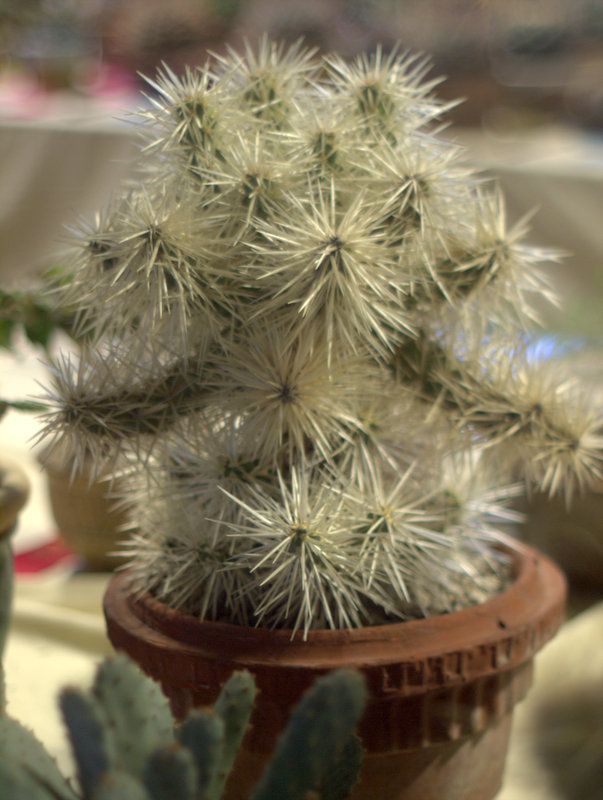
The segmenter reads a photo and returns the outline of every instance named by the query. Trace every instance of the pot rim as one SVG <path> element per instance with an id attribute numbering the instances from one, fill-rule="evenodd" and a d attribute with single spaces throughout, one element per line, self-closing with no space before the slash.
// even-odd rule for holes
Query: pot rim
<path id="1" fill-rule="evenodd" d="M 211 659 L 244 664 L 249 667 L 274 664 L 305 668 L 328 669 L 397 663 L 425 667 L 428 672 L 444 659 L 443 670 L 458 674 L 487 674 L 503 668 L 511 668 L 528 660 L 556 632 L 564 617 L 566 586 L 565 578 L 553 562 L 534 548 L 507 538 L 502 546 L 514 561 L 515 579 L 506 589 L 484 602 L 449 613 L 426 618 L 352 629 L 310 630 L 305 641 L 300 635 L 292 638 L 292 630 L 249 627 L 230 623 L 201 620 L 170 607 L 149 595 L 132 595 L 129 590 L 130 578 L 127 570 L 115 575 L 110 582 L 104 601 L 105 613 L 109 623 L 142 638 L 175 650 L 201 654 Z"/>

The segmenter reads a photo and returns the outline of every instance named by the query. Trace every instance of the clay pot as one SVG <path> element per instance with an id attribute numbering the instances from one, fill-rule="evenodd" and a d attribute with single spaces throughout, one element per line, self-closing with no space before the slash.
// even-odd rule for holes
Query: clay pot
<path id="1" fill-rule="evenodd" d="M 603 480 L 598 480 L 588 489 L 574 498 L 568 509 L 563 497 L 550 497 L 546 494 L 535 492 L 528 498 L 520 498 L 516 507 L 527 516 L 522 527 L 522 537 L 531 545 L 541 549 L 562 567 L 572 587 L 591 590 L 600 594 L 603 587 L 603 538 L 601 534 L 601 520 L 603 516 Z M 568 530 L 572 531 L 571 536 L 566 535 Z"/>
<path id="2" fill-rule="evenodd" d="M 73 477 L 70 461 L 62 457 L 60 450 L 42 454 L 40 461 L 47 475 L 48 495 L 53 516 L 62 539 L 72 551 L 82 558 L 85 566 L 90 570 L 109 571 L 124 562 L 124 558 L 113 555 L 125 537 L 124 528 L 127 522 L 125 511 L 115 510 L 115 501 L 109 494 L 109 485 L 102 475 L 96 480 L 90 478 L 90 474 L 85 468 Z"/>
<path id="3" fill-rule="evenodd" d="M 311 631 L 307 641 L 290 640 L 290 631 L 258 629 L 199 620 L 171 609 L 148 595 L 137 599 L 129 594 L 127 572 L 112 578 L 103 605 L 112 645 L 130 655 L 151 676 L 160 682 L 177 716 L 183 716 L 191 707 L 210 704 L 233 669 L 251 670 L 260 690 L 251 725 L 227 788 L 227 800 L 244 800 L 257 780 L 295 703 L 319 675 L 342 666 L 360 668 L 368 683 L 369 701 L 358 731 L 366 752 L 360 781 L 352 795 L 353 800 L 489 800 L 500 788 L 513 706 L 524 697 L 531 683 L 533 655 L 559 628 L 564 614 L 565 580 L 554 564 L 532 548 L 518 544 L 512 551 L 516 579 L 508 589 L 479 606 L 428 619 L 353 630 Z"/>

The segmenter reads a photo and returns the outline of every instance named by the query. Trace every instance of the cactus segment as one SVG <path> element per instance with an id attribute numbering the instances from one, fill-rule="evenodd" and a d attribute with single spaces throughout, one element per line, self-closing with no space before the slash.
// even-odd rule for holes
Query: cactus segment
<path id="1" fill-rule="evenodd" d="M 54 761 L 33 734 L 17 722 L 7 717 L 0 717 L 0 798 L 8 800 L 35 800 L 39 797 L 45 800 L 78 800 L 76 795 L 60 773 Z"/>
<path id="2" fill-rule="evenodd" d="M 7 763 L 0 762 L 0 796 L 12 800 L 49 800 L 55 796 L 29 776 L 20 766 Z"/>
<path id="3" fill-rule="evenodd" d="M 177 737 L 180 744 L 191 752 L 197 768 L 197 797 L 201 800 L 213 800 L 215 793 L 210 794 L 218 783 L 218 775 L 222 761 L 224 748 L 225 726 L 223 720 L 216 715 L 209 712 L 196 710 L 191 712 L 185 721 L 177 731 Z"/>
<path id="4" fill-rule="evenodd" d="M 103 715 L 119 765 L 123 770 L 136 777 L 141 777 L 148 757 L 155 749 L 174 743 L 173 722 L 168 703 L 157 684 L 143 675 L 137 666 L 124 656 L 119 655 L 113 659 L 106 660 L 99 669 L 93 688 L 93 694 Z"/>
<path id="5" fill-rule="evenodd" d="M 318 790 L 327 772 L 338 758 L 349 740 L 364 708 L 366 690 L 363 679 L 358 673 L 346 670 L 338 670 L 319 679 L 300 701 L 279 741 L 271 763 L 252 795 L 252 800 L 272 800 L 285 797 L 289 800 L 305 800 L 309 792 Z"/>
<path id="6" fill-rule="evenodd" d="M 5 687 L 5 679 L 3 665 L 3 654 L 9 625 L 12 602 L 13 580 L 12 552 L 8 538 L 0 540 L 0 714 L 4 713 L 6 704 Z"/>
<path id="7" fill-rule="evenodd" d="M 128 774 L 120 771 L 116 771 L 103 776 L 101 783 L 97 786 L 90 800 L 150 800 L 149 796 L 139 781 Z"/>
<path id="8" fill-rule="evenodd" d="M 238 751 L 246 731 L 252 711 L 256 692 L 255 681 L 249 672 L 234 672 L 222 689 L 214 708 L 214 713 L 224 721 L 224 741 L 220 761 L 208 794 L 208 800 L 219 800 Z"/>
<path id="9" fill-rule="evenodd" d="M 78 770 L 78 779 L 84 798 L 90 798 L 102 775 L 110 771 L 116 757 L 111 751 L 110 736 L 103 726 L 102 715 L 93 700 L 76 689 L 66 689 L 60 694 L 59 703 L 63 718 L 67 728 L 72 749 Z"/>
<path id="10" fill-rule="evenodd" d="M 198 783 L 197 769 L 193 755 L 187 750 L 180 747 L 176 744 L 156 750 L 148 759 L 144 772 L 144 781 L 150 800 L 196 800 L 197 796 L 196 792 Z"/>
<path id="11" fill-rule="evenodd" d="M 358 779 L 363 755 L 362 747 L 358 738 L 354 733 L 347 741 L 333 765 L 326 772 L 320 788 L 320 800 L 346 800 L 349 796 Z"/>

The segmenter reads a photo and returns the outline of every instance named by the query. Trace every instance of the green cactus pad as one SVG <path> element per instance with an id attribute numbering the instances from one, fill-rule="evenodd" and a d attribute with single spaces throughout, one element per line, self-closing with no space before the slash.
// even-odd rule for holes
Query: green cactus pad
<path id="1" fill-rule="evenodd" d="M 327 770 L 331 769 L 350 739 L 364 707 L 366 691 L 363 678 L 360 674 L 346 670 L 338 670 L 319 679 L 304 696 L 292 714 L 290 721 L 279 741 L 272 761 L 252 796 L 252 800 L 274 800 L 279 797 L 291 800 L 305 800 L 309 792 L 319 789 Z"/>
<path id="2" fill-rule="evenodd" d="M 12 602 L 13 580 L 12 551 L 8 540 L 4 540 L 0 542 L 0 713 L 4 713 L 6 704 L 4 670 L 2 661 L 4 649 L 10 621 L 10 617 Z"/>
<path id="3" fill-rule="evenodd" d="M 93 694 L 103 715 L 108 733 L 121 768 L 137 778 L 142 776 L 147 758 L 155 749 L 174 743 L 173 721 L 168 702 L 157 684 L 147 677 L 126 657 L 121 655 L 104 662 L 99 669 L 93 688 Z"/>
<path id="4" fill-rule="evenodd" d="M 217 775 L 220 768 L 224 746 L 224 724 L 221 718 L 212 713 L 198 710 L 190 713 L 177 732 L 177 736 L 181 745 L 191 752 L 196 764 L 198 780 L 197 791 L 200 800 L 213 800 L 214 794 L 210 794 L 213 786 L 217 785 Z"/>
<path id="5" fill-rule="evenodd" d="M 235 672 L 224 686 L 214 707 L 214 713 L 224 721 L 224 743 L 218 769 L 208 795 L 208 800 L 219 800 L 246 731 L 253 708 L 256 691 L 255 681 L 249 672 Z"/>
<path id="6" fill-rule="evenodd" d="M 320 787 L 320 800 L 347 800 L 359 776 L 363 754 L 362 746 L 357 736 L 352 735 L 342 749 L 336 761 L 326 772 Z"/>
<path id="7" fill-rule="evenodd" d="M 51 794 L 51 790 L 36 782 L 18 765 L 13 765 L 9 763 L 0 763 L 0 796 L 12 800 L 52 800 L 56 796 Z"/>
<path id="8" fill-rule="evenodd" d="M 40 798 L 47 800 L 79 800 L 60 773 L 54 761 L 33 734 L 14 720 L 7 717 L 0 717 L 0 798 L 8 800 L 36 800 Z"/>
<path id="9" fill-rule="evenodd" d="M 122 772 L 114 772 L 104 776 L 102 781 L 96 788 L 90 800 L 150 800 L 149 796 L 139 781 L 126 773 Z"/>
<path id="10" fill-rule="evenodd" d="M 111 748 L 111 739 L 104 727 L 102 713 L 92 699 L 76 689 L 66 689 L 60 694 L 59 703 L 63 718 L 67 728 L 72 750 L 77 766 L 79 783 L 85 798 L 91 797 L 94 789 L 104 774 L 109 772 L 116 760 Z"/>
<path id="11" fill-rule="evenodd" d="M 197 774 L 197 769 L 193 755 L 187 750 L 176 745 L 172 745 L 155 751 L 150 757 L 145 768 L 144 781 L 150 800 L 196 800 L 198 779 Z"/>

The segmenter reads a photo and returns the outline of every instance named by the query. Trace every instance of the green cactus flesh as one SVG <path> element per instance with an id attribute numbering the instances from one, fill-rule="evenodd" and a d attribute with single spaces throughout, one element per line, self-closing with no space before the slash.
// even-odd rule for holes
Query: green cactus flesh
<path id="1" fill-rule="evenodd" d="M 193 710 L 176 730 L 166 701 L 155 684 L 122 655 L 101 664 L 91 693 L 85 694 L 76 689 L 64 689 L 59 701 L 72 746 L 81 792 L 76 794 L 35 736 L 9 717 L 0 717 L 0 800 L 219 800 L 248 724 L 256 691 L 253 679 L 248 673 L 235 673 L 223 688 L 213 710 Z M 342 669 L 321 678 L 302 698 L 279 742 L 272 760 L 251 800 L 306 800 L 313 791 L 323 800 L 345 800 L 358 775 L 361 751 L 353 732 L 364 705 L 365 687 L 360 674 Z"/>
<path id="2" fill-rule="evenodd" d="M 358 779 L 362 760 L 363 751 L 358 737 L 354 734 L 347 740 L 334 764 L 326 772 L 320 786 L 320 800 L 346 800 Z"/>
<path id="3" fill-rule="evenodd" d="M 305 800 L 309 792 L 318 790 L 328 770 L 332 768 L 353 732 L 364 706 L 365 688 L 361 675 L 345 670 L 339 670 L 322 678 L 306 693 L 293 713 L 289 723 L 277 745 L 272 761 L 252 796 L 252 800 L 274 800 L 279 797 L 291 800 Z"/>
<path id="4" fill-rule="evenodd" d="M 217 775 L 224 748 L 224 724 L 221 718 L 214 714 L 205 711 L 193 710 L 176 733 L 180 744 L 191 752 L 197 767 L 197 797 L 201 800 L 212 800 L 216 795 L 210 793 L 217 784 Z"/>
<path id="5" fill-rule="evenodd" d="M 101 782 L 96 788 L 90 799 L 91 800 L 150 800 L 149 796 L 138 780 L 124 772 L 119 771 L 106 774 Z"/>
<path id="6" fill-rule="evenodd" d="M 0 714 L 4 712 L 6 704 L 5 689 L 5 679 L 2 658 L 7 635 L 8 631 L 12 601 L 13 579 L 12 553 L 9 541 L 6 539 L 0 541 Z"/>
<path id="7" fill-rule="evenodd" d="M 144 781 L 150 800 L 197 800 L 198 796 L 197 791 L 197 768 L 194 757 L 191 752 L 175 744 L 157 750 L 148 758 L 144 773 Z"/>
<path id="8" fill-rule="evenodd" d="M 99 669 L 93 688 L 93 694 L 104 717 L 107 730 L 120 768 L 138 778 L 142 776 L 147 758 L 156 748 L 174 743 L 173 721 L 168 702 L 155 682 L 145 678 L 137 667 L 123 655 L 104 662 Z"/>
<path id="9" fill-rule="evenodd" d="M 99 783 L 103 775 L 111 771 L 112 766 L 115 762 L 115 756 L 112 750 L 110 734 L 104 725 L 103 715 L 92 698 L 85 695 L 77 689 L 65 689 L 58 698 L 63 718 L 67 728 L 73 754 L 77 765 L 79 782 L 84 798 L 92 796 L 94 787 Z"/>
<path id="10" fill-rule="evenodd" d="M 54 761 L 33 734 L 17 722 L 7 717 L 0 717 L 0 797 L 7 800 L 35 800 L 39 797 L 45 800 L 78 800 L 77 796 L 60 773 Z"/>
<path id="11" fill-rule="evenodd" d="M 254 680 L 248 672 L 235 672 L 224 686 L 214 707 L 214 713 L 220 717 L 224 724 L 224 741 L 220 761 L 208 795 L 208 800 L 219 800 L 238 751 L 247 728 L 252 711 L 256 692 Z"/>

